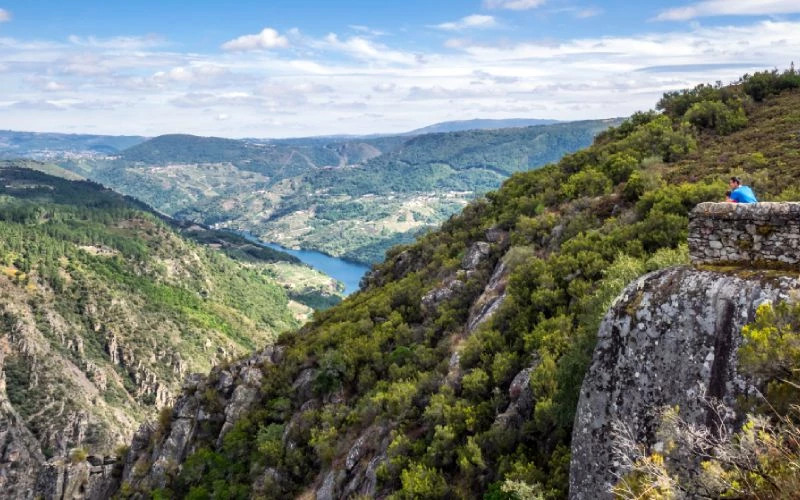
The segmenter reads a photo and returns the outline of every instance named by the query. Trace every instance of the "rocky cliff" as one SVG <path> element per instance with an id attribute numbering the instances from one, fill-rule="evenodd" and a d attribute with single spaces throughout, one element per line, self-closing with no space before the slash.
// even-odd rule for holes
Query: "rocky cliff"
<path id="1" fill-rule="evenodd" d="M 233 364 L 216 368 L 207 377 L 199 374 L 190 376 L 173 408 L 159 425 L 145 425 L 140 428 L 124 461 L 121 486 L 121 494 L 134 496 L 173 485 L 189 457 L 225 447 L 226 435 L 257 412 L 275 403 L 265 400 L 263 386 L 269 383 L 268 377 L 278 369 L 286 369 L 285 345 L 275 345 Z M 492 317 L 504 300 L 508 266 L 498 258 L 508 246 L 508 234 L 491 228 L 485 234 L 485 241 L 477 241 L 467 249 L 456 272 L 443 278 L 439 284 L 422 296 L 418 306 L 425 316 L 435 316 L 437 309 L 454 300 L 463 299 L 468 293 L 468 283 L 480 280 L 482 292 L 473 298 L 463 329 L 450 341 L 449 368 L 445 376 L 434 382 L 444 387 L 459 386 L 463 375 L 460 369 L 459 353 L 465 339 Z M 387 453 L 398 422 L 390 420 L 366 426 L 360 432 L 348 435 L 338 447 L 341 451 L 341 459 L 322 466 L 310 481 L 310 491 L 319 500 L 330 500 L 361 495 L 368 497 L 385 497 L 386 493 L 380 490 L 377 477 L 379 467 L 388 461 Z M 285 413 L 287 422 L 281 431 L 280 446 L 290 451 L 300 446 L 296 436 L 299 429 L 308 428 L 309 414 L 331 405 L 353 405 L 348 394 L 341 389 L 322 396 L 316 386 L 325 367 L 320 362 L 309 359 L 294 371 L 293 377 L 284 383 L 290 388 L 292 413 Z M 524 368 L 515 378 L 509 389 L 509 403 L 497 417 L 497 428 L 505 428 L 518 424 L 530 415 L 533 404 L 529 386 L 531 368 Z M 293 472 L 273 467 L 266 467 L 254 476 L 250 488 L 252 495 L 263 498 L 279 498 L 281 489 L 291 478 Z M 409 255 L 399 255 L 391 272 L 405 274 L 412 272 Z M 365 282 L 380 281 L 387 277 L 375 274 L 366 278 Z"/>
<path id="2" fill-rule="evenodd" d="M 247 266 L 187 239 L 140 204 L 91 183 L 68 181 L 6 162 L 0 166 L 0 408 L 0 493 L 17 498 L 105 498 L 107 480 L 119 475 L 116 457 L 142 422 L 155 418 L 159 410 L 174 403 L 187 372 L 204 371 L 227 358 L 252 352 L 255 345 L 267 345 L 280 331 L 297 326 L 285 291 L 256 263 Z"/>
<path id="3" fill-rule="evenodd" d="M 601 324 L 592 363 L 583 382 L 573 434 L 570 476 L 570 497 L 576 499 L 611 498 L 609 490 L 627 471 L 614 454 L 618 446 L 614 425 L 623 425 L 635 441 L 657 452 L 663 447 L 655 435 L 660 423 L 660 409 L 679 406 L 681 417 L 691 424 L 713 427 L 723 424 L 735 426 L 743 418 L 745 409 L 740 407 L 738 413 L 718 414 L 710 403 L 718 400 L 735 409 L 739 397 L 756 395 L 757 382 L 740 373 L 737 362 L 737 350 L 742 343 L 741 328 L 754 320 L 756 308 L 763 303 L 793 300 L 800 287 L 798 277 L 767 268 L 795 262 L 794 250 L 799 217 L 796 204 L 762 204 L 749 206 L 703 203 L 693 211 L 689 237 L 692 261 L 706 265 L 703 270 L 687 267 L 674 268 L 646 275 L 629 285 L 613 305 Z M 739 265 L 715 271 L 712 264 Z M 751 242 L 745 251 L 741 242 Z"/>
<path id="4" fill-rule="evenodd" d="M 740 333 L 743 326 L 754 319 L 756 309 L 761 303 L 788 300 L 793 292 L 800 290 L 800 281 L 794 277 L 776 277 L 758 273 L 744 278 L 732 274 L 683 268 L 674 268 L 645 276 L 629 286 L 610 310 L 598 332 L 598 342 L 591 366 L 583 384 L 573 435 L 570 486 L 570 497 L 577 499 L 610 498 L 609 489 L 625 471 L 614 456 L 615 440 L 612 424 L 621 423 L 631 430 L 636 441 L 658 450 L 656 431 L 660 423 L 659 411 L 666 406 L 679 406 L 682 417 L 691 423 L 712 426 L 721 423 L 709 402 L 715 398 L 734 408 L 739 396 L 755 395 L 753 381 L 738 373 L 736 352 L 742 341 Z M 722 415 L 729 425 L 743 415 Z"/>

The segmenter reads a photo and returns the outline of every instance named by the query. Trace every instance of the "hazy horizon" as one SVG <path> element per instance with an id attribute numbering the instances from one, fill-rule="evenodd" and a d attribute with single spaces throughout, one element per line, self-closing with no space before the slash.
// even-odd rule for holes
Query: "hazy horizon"
<path id="1" fill-rule="evenodd" d="M 436 123 L 459 120 L 525 118 L 569 121 L 618 117 L 651 108 L 664 92 L 715 81 L 730 82 L 750 71 L 787 67 L 800 51 L 800 3 L 783 0 L 608 2 L 553 0 L 445 0 L 431 5 L 418 0 L 369 8 L 354 0 L 333 3 L 316 0 L 223 3 L 199 0 L 189 7 L 147 0 L 131 5 L 110 5 L 94 0 L 45 2 L 0 1 L 0 128 L 19 131 L 152 136 L 174 133 L 237 138 L 281 138 L 402 133 Z"/>

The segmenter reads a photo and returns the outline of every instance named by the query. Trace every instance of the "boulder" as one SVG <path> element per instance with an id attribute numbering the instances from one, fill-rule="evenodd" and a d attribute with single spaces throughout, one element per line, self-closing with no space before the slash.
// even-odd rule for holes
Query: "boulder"
<path id="1" fill-rule="evenodd" d="M 627 472 L 614 453 L 617 440 L 612 429 L 617 424 L 624 425 L 635 441 L 649 447 L 657 446 L 656 434 L 661 408 L 679 406 L 681 417 L 691 424 L 712 426 L 724 423 L 735 427 L 744 415 L 717 415 L 708 403 L 711 399 L 721 401 L 733 409 L 738 398 L 756 394 L 756 383 L 738 371 L 737 350 L 742 341 L 741 328 L 753 320 L 758 306 L 765 302 L 788 300 L 793 292 L 800 290 L 800 280 L 791 277 L 752 273 L 747 278 L 727 273 L 695 270 L 687 267 L 678 267 L 649 274 L 629 285 L 614 303 L 601 324 L 591 365 L 583 382 L 573 431 L 570 473 L 570 498 L 577 500 L 611 498 L 609 491 L 619 477 Z"/>

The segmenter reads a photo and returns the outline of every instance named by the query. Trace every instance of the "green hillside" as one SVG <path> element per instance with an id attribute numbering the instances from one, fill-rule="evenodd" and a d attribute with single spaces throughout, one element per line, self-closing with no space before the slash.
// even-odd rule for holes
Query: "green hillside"
<path id="1" fill-rule="evenodd" d="M 590 144 L 596 134 L 619 121 L 600 120 L 494 130 L 477 130 L 410 137 L 385 137 L 354 139 L 303 139 L 272 141 L 246 141 L 178 135 L 161 136 L 125 150 L 117 160 L 74 160 L 61 163 L 65 168 L 144 201 L 177 218 L 248 231 L 264 239 L 290 247 L 308 248 L 366 263 L 379 262 L 390 245 L 411 241 L 415 235 L 439 224 L 464 207 L 473 198 L 495 188 L 512 173 L 538 167 Z"/>
<path id="2" fill-rule="evenodd" d="M 8 162 L 0 163 L 0 343 L 8 399 L 33 432 L 46 456 L 62 455 L 76 446 L 97 453 L 108 453 L 126 440 L 139 425 L 173 400 L 184 377 L 273 342 L 280 332 L 298 327 L 311 310 L 287 296 L 299 290 L 287 290 L 279 275 L 289 268 L 307 270 L 309 291 L 331 281 L 279 255 L 254 252 L 241 242 L 196 228 L 186 230 L 204 246 L 183 236 L 143 204 L 121 196 L 91 182 L 71 181 L 45 174 L 46 165 Z M 336 284 L 329 284 L 332 294 L 336 294 Z"/>
<path id="3" fill-rule="evenodd" d="M 485 129 L 500 129 L 518 127 L 527 127 L 539 125 L 547 125 L 557 123 L 559 120 L 543 119 L 475 119 L 471 120 L 463 120 L 443 122 L 430 125 L 407 133 L 407 135 L 419 135 L 433 133 L 438 133 Z"/>
<path id="4" fill-rule="evenodd" d="M 663 112 L 638 113 L 626 122 L 599 135 L 592 146 L 538 170 L 519 173 L 414 244 L 395 248 L 370 276 L 365 290 L 317 316 L 311 324 L 281 337 L 282 363 L 263 366 L 266 375 L 257 409 L 242 417 L 220 443 L 200 440 L 162 493 L 197 498 L 247 498 L 252 494 L 281 499 L 301 494 L 347 467 L 354 449 L 377 460 L 377 493 L 390 498 L 476 498 L 476 491 L 486 499 L 564 498 L 567 493 L 571 429 L 580 386 L 594 346 L 596 329 L 611 300 L 633 279 L 648 271 L 686 262 L 687 213 L 700 201 L 723 200 L 729 175 L 741 175 L 766 201 L 800 197 L 798 133 L 800 126 L 800 78 L 792 71 L 783 75 L 764 73 L 727 88 L 705 86 L 666 96 L 658 105 Z M 483 323 L 472 322 L 488 301 L 504 297 L 498 311 Z M 511 384 L 526 372 L 530 382 Z M 358 437 L 368 436 L 367 445 L 354 445 Z M 530 395 L 525 406 L 518 399 L 521 392 Z"/>

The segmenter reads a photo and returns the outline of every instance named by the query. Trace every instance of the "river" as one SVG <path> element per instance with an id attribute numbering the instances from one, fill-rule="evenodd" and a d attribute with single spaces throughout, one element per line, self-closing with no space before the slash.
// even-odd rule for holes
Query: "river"
<path id="1" fill-rule="evenodd" d="M 314 250 L 293 250 L 274 243 L 266 243 L 259 240 L 253 235 L 245 233 L 240 233 L 249 240 L 260 245 L 284 252 L 298 258 L 304 263 L 343 283 L 345 287 L 344 294 L 349 295 L 358 290 L 361 278 L 370 270 L 369 266 L 342 259 L 336 258 Z"/>

